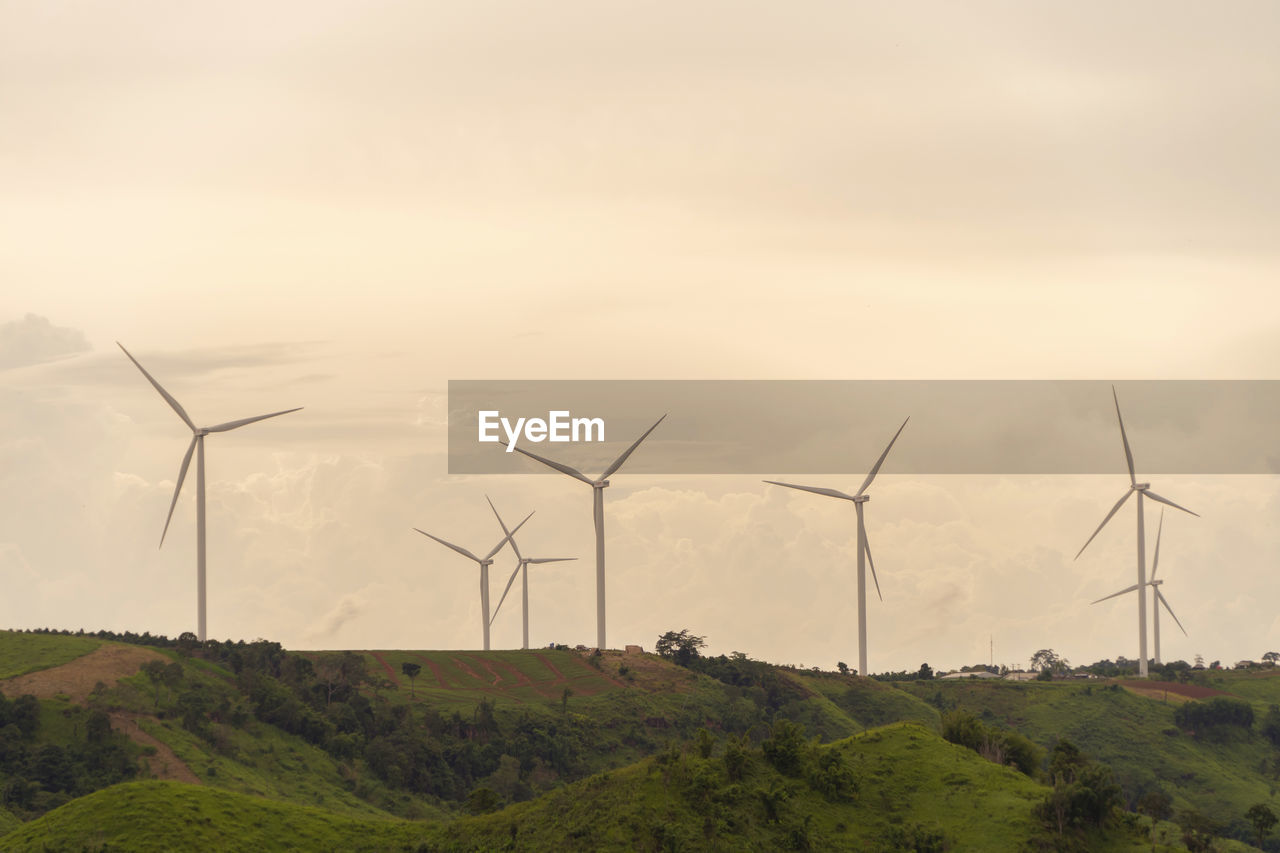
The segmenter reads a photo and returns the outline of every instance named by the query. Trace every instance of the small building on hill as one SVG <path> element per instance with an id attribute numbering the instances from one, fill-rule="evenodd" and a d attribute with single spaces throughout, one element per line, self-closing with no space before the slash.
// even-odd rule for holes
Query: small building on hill
<path id="1" fill-rule="evenodd" d="M 963 679 L 967 678 L 988 679 L 998 679 L 1002 677 L 997 674 L 986 670 L 978 670 L 967 672 L 953 672 L 940 676 L 941 679 Z"/>

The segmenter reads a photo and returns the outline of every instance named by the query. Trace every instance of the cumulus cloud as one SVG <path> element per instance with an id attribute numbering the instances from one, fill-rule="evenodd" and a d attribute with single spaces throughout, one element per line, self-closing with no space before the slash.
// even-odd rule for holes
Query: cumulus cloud
<path id="1" fill-rule="evenodd" d="M 29 313 L 21 320 L 13 321 L 0 325 L 0 370 L 4 370 L 42 363 L 88 351 L 92 348 L 81 330 L 53 325 L 48 318 Z"/>

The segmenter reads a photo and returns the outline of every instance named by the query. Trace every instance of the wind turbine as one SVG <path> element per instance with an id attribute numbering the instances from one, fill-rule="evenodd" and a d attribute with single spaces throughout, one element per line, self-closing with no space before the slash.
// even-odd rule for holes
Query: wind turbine
<path id="1" fill-rule="evenodd" d="M 517 565 L 509 579 L 503 594 L 490 619 L 490 625 L 494 621 L 513 583 L 517 573 L 522 575 L 523 649 L 529 649 L 529 612 L 527 567 L 531 564 L 541 564 L 574 560 L 578 558 L 529 558 L 522 555 L 513 536 L 514 531 L 509 531 L 496 508 L 486 495 L 488 501 L 504 532 L 511 537 L 511 545 L 518 559 Z"/>
<path id="2" fill-rule="evenodd" d="M 1161 664 L 1159 616 L 1159 606 L 1163 605 L 1185 636 L 1187 632 L 1172 610 L 1159 588 L 1164 581 L 1154 578 L 1157 572 L 1164 510 L 1162 508 L 1158 531 L 1151 576 L 1146 584 L 1152 588 L 1153 594 L 1152 598 L 1153 620 L 1154 659 L 1157 664 Z M 1091 603 L 1095 604 L 1140 589 L 1136 584 Z"/>
<path id="3" fill-rule="evenodd" d="M 597 648 L 603 651 L 606 647 L 605 586 L 605 552 L 603 490 L 610 485 L 608 478 L 620 468 L 639 445 L 665 418 L 664 414 L 594 480 L 573 467 L 553 461 L 518 447 L 508 447 L 588 485 L 593 488 L 593 513 L 596 538 L 597 636 Z"/>
<path id="4" fill-rule="evenodd" d="M 482 610 L 483 648 L 487 652 L 490 648 L 489 587 L 489 566 L 494 562 L 493 558 L 512 537 L 534 513 L 530 512 L 514 529 L 510 531 L 483 557 L 478 557 L 470 551 L 417 528 L 412 529 L 471 559 L 479 564 L 481 569 L 480 578 L 481 606 Z"/>
<path id="5" fill-rule="evenodd" d="M 868 674 L 866 628 L 866 604 L 865 565 L 870 564 L 878 596 L 882 600 L 865 529 L 863 504 L 871 499 L 864 493 L 871 484 L 893 445 L 906 425 L 908 417 L 891 440 L 869 473 L 856 494 L 851 495 L 832 489 L 805 486 L 767 480 L 763 482 L 853 502 L 857 519 L 857 576 L 859 635 L 859 673 L 864 676 Z"/>
<path id="6" fill-rule="evenodd" d="M 197 427 L 182 407 L 141 365 L 118 341 L 121 349 L 191 430 L 194 435 L 182 461 L 175 489 L 160 541 L 162 546 L 194 452 L 197 460 L 196 482 L 197 531 L 198 639 L 202 644 L 206 639 L 206 517 L 204 439 L 210 433 L 230 431 L 255 422 L 300 410 L 300 407 L 233 421 L 207 427 Z"/>
<path id="7" fill-rule="evenodd" d="M 1145 573 L 1144 503 L 1144 496 L 1158 502 L 1198 517 L 1198 514 L 1150 491 L 1150 483 L 1137 483 L 1133 456 L 1124 427 L 1118 403 L 1118 398 L 1113 385 L 1113 396 L 1131 482 L 1131 486 L 1113 507 L 1076 555 L 1076 560 L 1132 494 L 1137 493 L 1137 583 L 1132 589 L 1143 590 L 1147 584 Z M 1146 597 L 1143 593 L 1138 596 L 1139 609 L 1139 677 L 1148 677 L 1146 617 Z"/>

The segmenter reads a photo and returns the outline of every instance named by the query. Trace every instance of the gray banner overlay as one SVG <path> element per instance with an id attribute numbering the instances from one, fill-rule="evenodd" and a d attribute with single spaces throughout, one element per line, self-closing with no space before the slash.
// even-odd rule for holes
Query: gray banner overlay
<path id="1" fill-rule="evenodd" d="M 571 435 L 568 418 L 603 420 L 604 442 L 586 441 L 590 425 L 581 422 L 578 442 L 535 441 L 521 433 L 516 446 L 596 476 L 662 415 L 668 416 L 626 462 L 626 474 L 866 474 L 904 419 L 911 417 L 883 468 L 883 474 L 1111 474 L 1128 477 L 1112 391 L 1114 384 L 1139 476 L 1159 474 L 1280 474 L 1280 380 L 1049 381 L 749 380 L 454 380 L 449 382 L 449 474 L 556 474 L 552 470 L 495 442 L 479 442 L 479 412 L 497 412 L 513 426 L 519 418 L 549 420 L 549 412 L 566 412 L 562 434 Z M 489 433 L 505 442 L 507 433 L 496 422 Z"/>

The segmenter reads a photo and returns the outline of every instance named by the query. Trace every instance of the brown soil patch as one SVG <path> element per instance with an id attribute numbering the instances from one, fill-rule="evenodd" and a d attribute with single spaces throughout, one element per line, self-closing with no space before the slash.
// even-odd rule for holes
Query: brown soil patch
<path id="1" fill-rule="evenodd" d="M 78 704 L 84 704 L 98 682 L 113 685 L 121 679 L 135 674 L 144 663 L 151 660 L 170 662 L 168 658 L 146 647 L 121 645 L 106 645 L 64 665 L 0 681 L 0 692 L 11 697 L 30 694 L 42 699 L 50 699 L 58 695 L 65 695 Z M 155 754 L 142 758 L 154 778 L 201 784 L 199 778 L 175 755 L 170 747 L 141 729 L 137 721 L 141 715 L 120 711 L 109 713 L 113 729 L 124 734 L 141 746 L 155 748 Z"/>
<path id="2" fill-rule="evenodd" d="M 114 729 L 127 735 L 130 739 L 143 746 L 149 746 L 155 748 L 155 754 L 143 758 L 152 776 L 158 779 L 176 781 L 198 785 L 202 782 L 173 752 L 171 748 L 142 729 L 137 721 L 140 715 L 124 712 L 114 712 L 109 715 Z"/>
<path id="3" fill-rule="evenodd" d="M 482 660 L 481 663 L 484 668 L 493 676 L 493 680 L 490 685 L 491 687 L 500 688 L 501 676 L 494 668 L 488 660 Z"/>
<path id="4" fill-rule="evenodd" d="M 90 653 L 63 665 L 0 681 L 0 691 L 9 697 L 31 694 L 43 699 L 48 699 L 60 694 L 68 695 L 75 703 L 84 703 L 98 681 L 111 685 L 121 679 L 135 674 L 142 664 L 150 660 L 160 660 L 167 663 L 170 659 L 153 650 L 138 646 L 105 645 Z"/>

